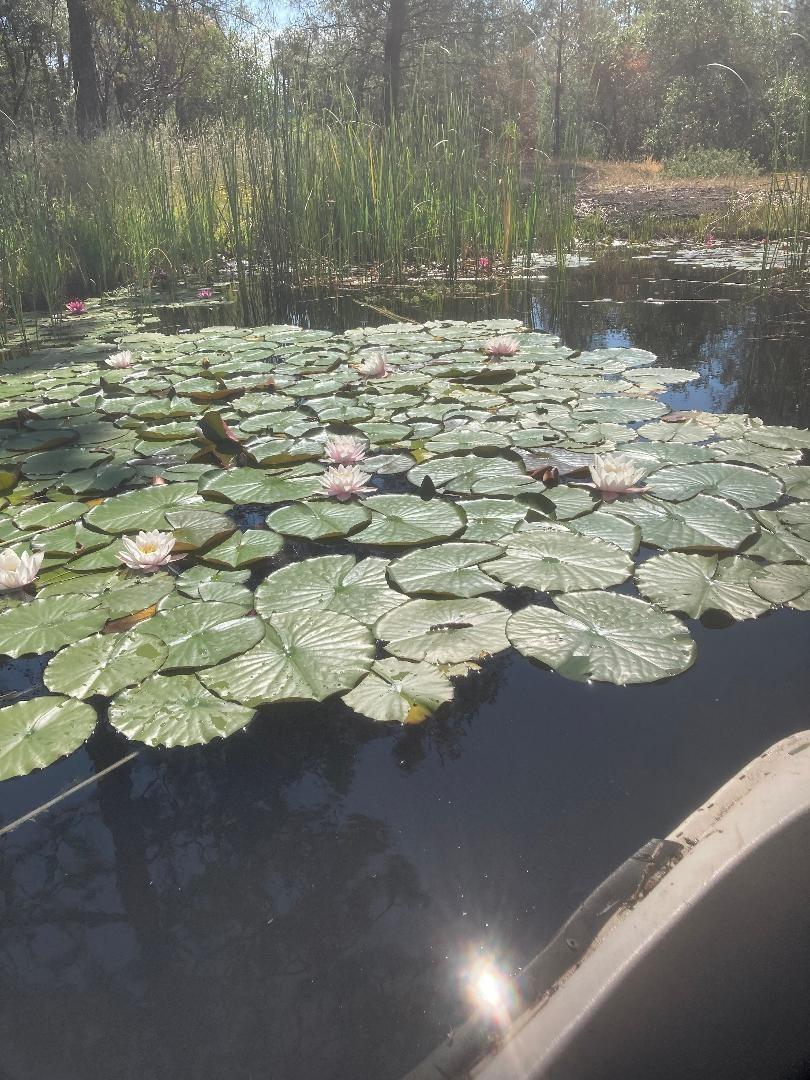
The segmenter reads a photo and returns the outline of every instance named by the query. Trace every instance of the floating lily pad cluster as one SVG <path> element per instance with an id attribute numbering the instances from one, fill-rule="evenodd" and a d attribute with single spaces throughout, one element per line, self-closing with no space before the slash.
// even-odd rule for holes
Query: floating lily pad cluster
<path id="1" fill-rule="evenodd" d="M 9 366 L 0 373 L 0 549 L 43 557 L 33 584 L 0 592 L 0 654 L 8 658 L 43 656 L 45 694 L 0 708 L 0 777 L 23 774 L 74 750 L 91 734 L 104 702 L 111 725 L 131 739 L 151 745 L 190 746 L 244 729 L 260 706 L 341 696 L 354 711 L 381 722 L 419 722 L 453 697 L 453 685 L 486 657 L 511 647 L 571 679 L 628 684 L 671 678 L 694 663 L 696 647 L 684 618 L 752 619 L 777 606 L 810 609 L 810 467 L 802 464 L 810 433 L 740 415 L 672 414 L 658 396 L 665 387 L 698 377 L 689 370 L 658 367 L 653 354 L 628 347 L 576 353 L 551 336 L 499 322 L 399 324 L 335 334 L 286 326 L 223 328 L 176 336 L 146 333 L 54 353 L 48 370 Z M 324 483 L 326 443 L 338 436 L 354 438 L 372 494 L 334 499 Z M 150 574 L 125 568 L 120 559 L 123 539 L 151 529 L 172 536 L 174 562 Z M 643 478 L 641 494 L 607 495 L 589 482 L 594 456 L 613 453 Z M 520 349 L 488 356 L 487 339 L 513 334 Z M 128 368 L 104 365 L 112 347 L 132 354 Z"/>

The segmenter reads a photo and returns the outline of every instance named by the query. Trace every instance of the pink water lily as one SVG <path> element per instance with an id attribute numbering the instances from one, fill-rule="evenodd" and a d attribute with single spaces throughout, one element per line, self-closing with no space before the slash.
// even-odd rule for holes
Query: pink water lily
<path id="1" fill-rule="evenodd" d="M 336 435 L 329 438 L 324 445 L 325 459 L 337 465 L 348 465 L 360 462 L 365 458 L 366 444 L 362 439 L 351 436 Z"/>
<path id="2" fill-rule="evenodd" d="M 80 315 L 86 312 L 87 308 L 84 302 L 77 299 L 69 301 L 66 305 L 66 311 L 71 315 Z"/>
<path id="3" fill-rule="evenodd" d="M 499 336 L 490 339 L 485 342 L 483 348 L 490 357 L 513 356 L 520 350 L 520 344 L 515 338 L 507 336 Z"/>
<path id="4" fill-rule="evenodd" d="M 212 298 L 213 294 L 213 289 L 206 287 L 200 288 L 197 292 L 197 299 L 208 299 Z"/>
<path id="5" fill-rule="evenodd" d="M 134 539 L 129 537 L 122 538 L 122 549 L 116 554 L 119 560 L 131 569 L 146 572 L 152 572 L 182 557 L 171 554 L 176 542 L 174 534 L 155 531 L 139 532 Z"/>
<path id="6" fill-rule="evenodd" d="M 626 456 L 618 454 L 595 455 L 593 464 L 589 468 L 593 483 L 588 485 L 599 491 L 605 501 L 613 501 L 620 495 L 638 494 L 646 490 L 646 486 L 638 486 L 638 482 L 645 476 L 646 468 Z"/>
<path id="7" fill-rule="evenodd" d="M 374 486 L 366 486 L 366 482 L 370 480 L 370 475 L 355 465 L 338 465 L 326 470 L 319 480 L 326 496 L 335 498 L 341 501 L 346 501 L 355 496 L 371 493 L 375 491 Z"/>
<path id="8" fill-rule="evenodd" d="M 386 356 L 380 349 L 367 355 L 358 365 L 357 370 L 359 375 L 363 378 L 378 378 L 385 377 L 389 372 Z"/>
<path id="9" fill-rule="evenodd" d="M 485 256 L 478 258 L 478 267 L 483 270 L 489 269 L 490 265 L 490 259 Z"/>
<path id="10" fill-rule="evenodd" d="M 44 557 L 44 552 L 34 552 L 26 551 L 18 556 L 11 548 L 0 551 L 0 590 L 4 591 L 24 588 L 34 581 L 41 567 Z"/>
<path id="11" fill-rule="evenodd" d="M 116 369 L 123 369 L 131 367 L 133 363 L 133 356 L 130 351 L 126 350 L 112 354 L 105 359 L 105 364 L 111 368 Z"/>

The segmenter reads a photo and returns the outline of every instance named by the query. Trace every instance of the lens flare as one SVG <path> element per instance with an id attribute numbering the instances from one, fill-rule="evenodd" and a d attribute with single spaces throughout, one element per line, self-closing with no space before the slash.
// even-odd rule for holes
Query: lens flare
<path id="1" fill-rule="evenodd" d="M 507 1026 L 515 1014 L 517 999 L 513 982 L 490 958 L 478 958 L 465 972 L 464 979 L 468 998 L 476 1011 L 503 1027 Z"/>

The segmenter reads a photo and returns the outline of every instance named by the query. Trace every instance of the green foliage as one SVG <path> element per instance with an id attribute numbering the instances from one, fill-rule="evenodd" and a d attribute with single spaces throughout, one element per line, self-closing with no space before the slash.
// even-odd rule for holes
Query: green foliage
<path id="1" fill-rule="evenodd" d="M 711 178 L 721 176 L 734 176 L 740 177 L 757 175 L 759 168 L 746 151 L 741 149 L 720 149 L 713 147 L 691 146 L 666 159 L 664 169 L 667 175 L 679 178 Z"/>

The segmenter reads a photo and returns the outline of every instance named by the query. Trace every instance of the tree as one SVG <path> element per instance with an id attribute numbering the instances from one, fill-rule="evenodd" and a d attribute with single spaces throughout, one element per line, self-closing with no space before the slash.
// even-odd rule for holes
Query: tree
<path id="1" fill-rule="evenodd" d="M 85 0 L 66 0 L 68 18 L 71 66 L 75 93 L 75 110 L 77 130 L 80 137 L 86 138 L 100 129 L 103 125 L 104 118 L 99 91 L 93 28 L 89 11 Z"/>

